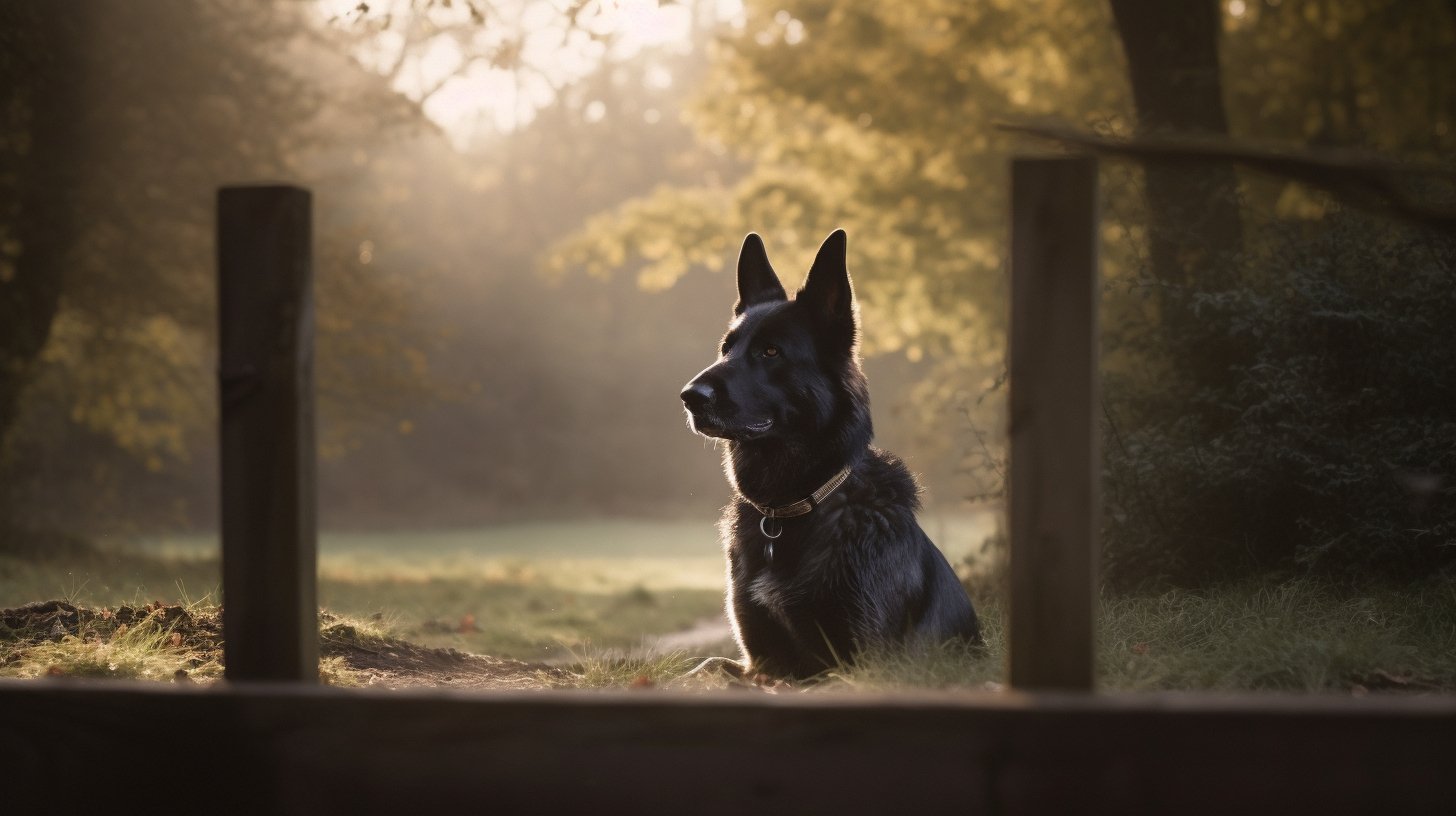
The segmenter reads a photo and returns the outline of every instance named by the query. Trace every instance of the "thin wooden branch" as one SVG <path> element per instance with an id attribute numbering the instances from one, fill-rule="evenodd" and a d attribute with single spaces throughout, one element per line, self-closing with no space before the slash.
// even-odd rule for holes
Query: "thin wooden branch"
<path id="1" fill-rule="evenodd" d="M 1195 164 L 1231 162 L 1259 172 L 1297 181 L 1327 192 L 1341 202 L 1447 232 L 1456 232 L 1456 208 L 1415 199 L 1400 187 L 1403 180 L 1426 179 L 1456 184 L 1456 170 L 1440 165 L 1399 162 L 1361 152 L 1341 150 L 1289 150 L 1256 145 L 1234 139 L 1210 137 L 1146 135 L 1126 138 L 1103 136 L 1063 126 L 1021 123 L 1000 123 L 998 129 L 1053 141 L 1097 155 L 1147 162 Z"/>

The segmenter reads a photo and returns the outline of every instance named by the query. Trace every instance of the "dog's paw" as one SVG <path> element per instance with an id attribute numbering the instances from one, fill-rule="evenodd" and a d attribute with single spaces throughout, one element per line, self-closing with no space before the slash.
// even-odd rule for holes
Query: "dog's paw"
<path id="1" fill-rule="evenodd" d="M 791 690 L 793 685 L 786 680 L 763 672 L 757 672 L 753 674 L 751 681 L 752 685 L 768 693 L 774 693 L 780 690 Z"/>

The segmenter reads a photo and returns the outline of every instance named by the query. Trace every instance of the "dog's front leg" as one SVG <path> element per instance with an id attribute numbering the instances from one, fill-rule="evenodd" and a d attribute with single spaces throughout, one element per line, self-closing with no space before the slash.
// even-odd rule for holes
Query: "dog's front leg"
<path id="1" fill-rule="evenodd" d="M 802 671 L 805 658 L 803 652 L 788 629 L 763 605 L 758 602 L 736 581 L 733 588 L 732 622 L 736 639 L 746 659 L 747 669 L 752 676 L 765 675 L 770 677 L 807 676 L 816 671 Z"/>

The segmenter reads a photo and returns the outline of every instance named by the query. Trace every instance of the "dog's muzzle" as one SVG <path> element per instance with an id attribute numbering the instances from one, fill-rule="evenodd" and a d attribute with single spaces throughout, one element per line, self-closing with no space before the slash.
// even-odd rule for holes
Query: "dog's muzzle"
<path id="1" fill-rule="evenodd" d="M 690 426 L 696 433 L 711 437 L 724 437 L 723 422 L 717 415 L 716 405 L 719 395 L 718 390 L 706 382 L 694 380 L 683 389 L 680 395 L 690 419 Z"/>

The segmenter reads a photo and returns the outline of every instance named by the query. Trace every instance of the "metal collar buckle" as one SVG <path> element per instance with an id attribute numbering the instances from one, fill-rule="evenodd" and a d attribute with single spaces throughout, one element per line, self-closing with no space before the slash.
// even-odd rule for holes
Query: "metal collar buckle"
<path id="1" fill-rule="evenodd" d="M 743 497 L 747 502 L 762 514 L 760 521 L 760 532 L 768 540 L 765 547 L 765 557 L 770 564 L 773 560 L 774 548 L 773 541 L 782 536 L 784 528 L 781 519 L 801 516 L 809 514 L 846 481 L 851 472 L 851 466 L 846 466 L 837 473 L 827 482 L 807 498 L 783 507 L 760 506 Z"/>

